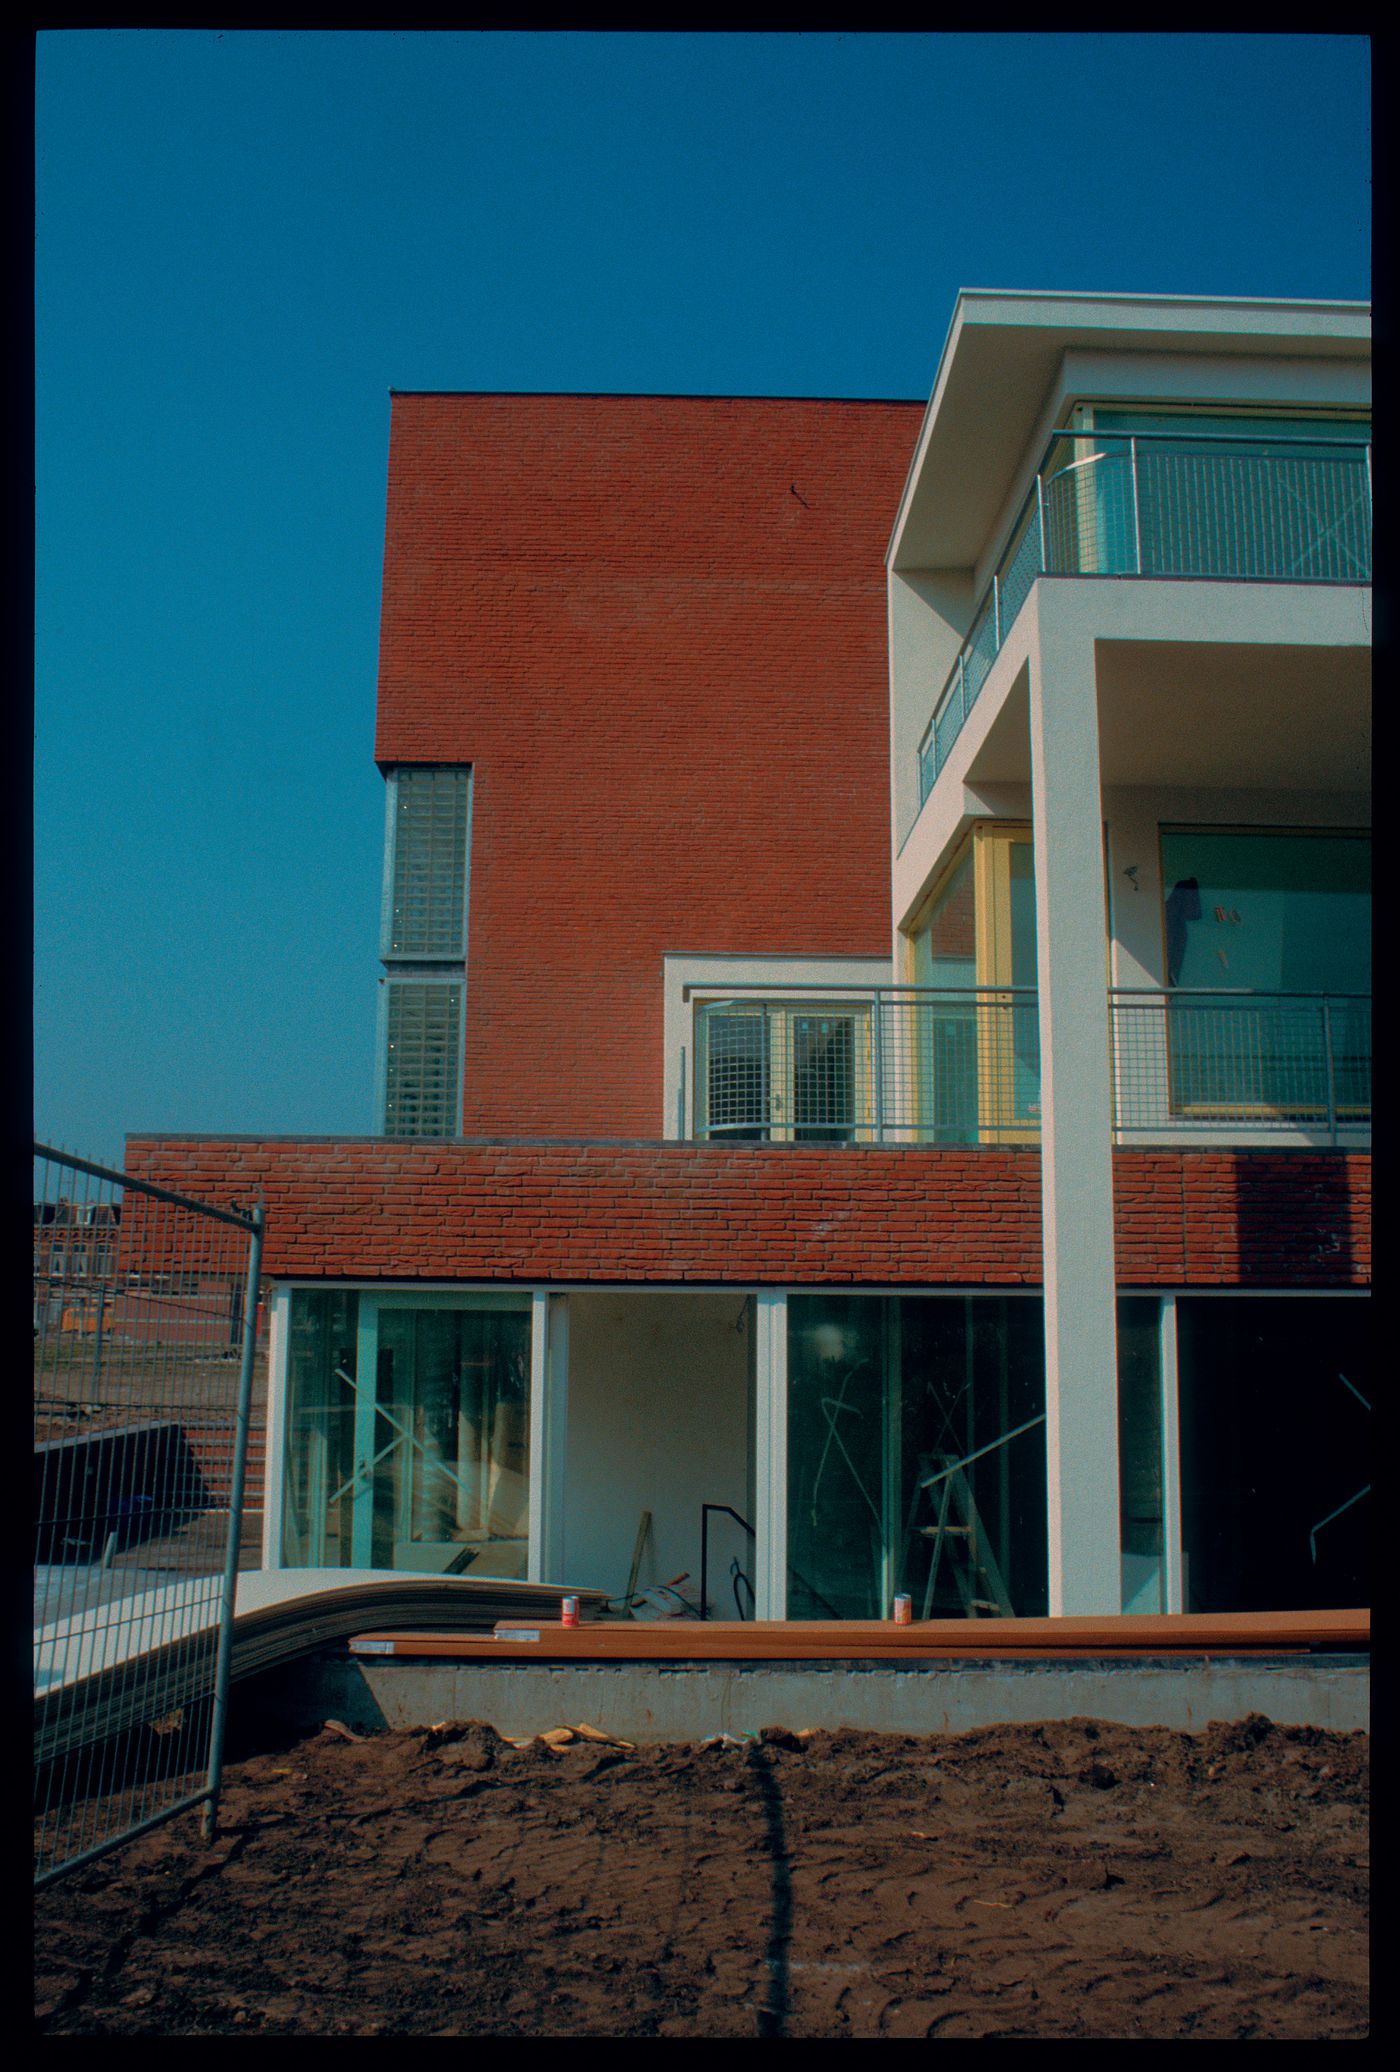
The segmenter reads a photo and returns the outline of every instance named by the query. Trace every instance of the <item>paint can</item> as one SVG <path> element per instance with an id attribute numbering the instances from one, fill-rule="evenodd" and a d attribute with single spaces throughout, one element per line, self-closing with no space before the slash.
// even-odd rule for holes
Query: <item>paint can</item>
<path id="1" fill-rule="evenodd" d="M 906 1625 L 912 1622 L 912 1598 L 908 1595 L 897 1595 L 893 1601 L 893 1622 L 900 1625 Z"/>
<path id="2" fill-rule="evenodd" d="M 560 1622 L 563 1627 L 576 1627 L 579 1623 L 579 1600 L 577 1596 L 564 1596 L 561 1601 L 561 1609 Z"/>

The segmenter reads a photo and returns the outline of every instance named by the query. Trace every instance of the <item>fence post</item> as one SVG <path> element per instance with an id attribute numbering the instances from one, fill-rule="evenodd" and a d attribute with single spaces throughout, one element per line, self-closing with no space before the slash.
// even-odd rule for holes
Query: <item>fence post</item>
<path id="1" fill-rule="evenodd" d="M 1136 574 L 1142 575 L 1142 557 L 1137 456 L 1137 439 L 1135 435 L 1130 440 L 1130 469 L 1132 496 Z"/>
<path id="2" fill-rule="evenodd" d="M 217 1831 L 218 1802 L 221 1789 L 228 1692 L 231 1668 L 232 1636 L 240 1546 L 264 1222 L 264 1208 L 260 1201 L 254 1212 L 244 1307 L 244 1320 L 225 1557 L 213 1699 L 210 1726 L 209 1756 L 202 1830 L 204 1841 L 212 1841 Z"/>
<path id="3" fill-rule="evenodd" d="M 884 1144 L 884 1111 L 881 1027 L 883 1017 L 884 995 L 881 989 L 876 989 L 873 1002 L 872 1023 L 872 1069 L 874 1085 L 874 1139 L 877 1144 Z"/>
<path id="4" fill-rule="evenodd" d="M 1046 529 L 1043 476 L 1038 473 L 1036 479 L 1036 488 L 1040 549 L 1040 573 L 1045 574 L 1049 573 L 1046 547 Z"/>

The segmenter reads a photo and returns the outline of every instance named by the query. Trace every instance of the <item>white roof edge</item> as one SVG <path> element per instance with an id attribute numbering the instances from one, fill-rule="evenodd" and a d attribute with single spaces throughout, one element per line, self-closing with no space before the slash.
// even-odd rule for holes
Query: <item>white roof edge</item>
<path id="1" fill-rule="evenodd" d="M 1367 300 L 1329 298 L 1296 298 L 1212 295 L 1208 296 L 1132 291 L 1080 291 L 966 287 L 958 291 L 958 303 L 975 299 L 995 301 L 1100 304 L 1180 305 L 1191 308 L 1217 306 L 1226 309 L 1251 308 L 1308 309 L 1371 312 L 1371 303 Z"/>
<path id="2" fill-rule="evenodd" d="M 928 403 L 923 416 L 895 515 L 885 557 L 886 569 L 892 567 L 914 485 L 920 473 L 938 402 L 944 387 L 955 339 L 960 329 L 964 302 L 969 294 L 979 291 L 960 290 L 955 300 L 954 309 L 940 354 Z"/>
<path id="3" fill-rule="evenodd" d="M 1238 296 L 1211 296 L 1115 291 L 1100 293 L 1064 290 L 1020 290 L 965 287 L 959 290 L 886 549 L 886 568 L 892 567 L 915 483 L 918 479 L 957 341 L 967 321 L 977 322 L 976 307 L 1045 305 L 1063 321 L 1064 311 L 1075 307 L 1084 311 L 1124 309 L 1158 310 L 1177 309 L 1199 316 L 1213 309 L 1225 313 L 1276 311 L 1293 315 L 1304 312 L 1366 318 L 1366 327 L 1356 326 L 1357 342 L 1369 336 L 1370 301 Z"/>

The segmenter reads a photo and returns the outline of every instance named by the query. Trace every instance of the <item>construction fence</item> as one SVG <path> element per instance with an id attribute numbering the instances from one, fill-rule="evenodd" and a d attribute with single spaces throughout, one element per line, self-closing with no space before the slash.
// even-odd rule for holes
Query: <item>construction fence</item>
<path id="1" fill-rule="evenodd" d="M 33 1204 L 34 1482 L 34 1661 L 37 1884 L 43 1884 L 186 1809 L 203 1804 L 206 1833 L 213 1832 L 220 1786 L 235 1590 L 246 1528 L 250 1433 L 259 1360 L 261 1209 L 206 1204 L 59 1150 L 35 1144 Z"/>

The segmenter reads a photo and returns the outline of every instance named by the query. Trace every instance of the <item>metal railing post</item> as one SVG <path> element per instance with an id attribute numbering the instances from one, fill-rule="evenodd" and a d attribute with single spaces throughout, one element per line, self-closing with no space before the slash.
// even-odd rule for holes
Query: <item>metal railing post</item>
<path id="1" fill-rule="evenodd" d="M 210 1725 L 209 1757 L 202 1831 L 205 1842 L 212 1841 L 216 1833 L 224 1747 L 244 1491 L 264 1225 L 264 1208 L 260 1202 L 254 1212 L 244 1309 L 244 1326 L 234 1438 L 234 1448 L 217 1653 Z"/>
<path id="2" fill-rule="evenodd" d="M 1137 574 L 1142 575 L 1142 558 L 1137 453 L 1137 439 L 1134 435 L 1130 440 L 1130 473 L 1132 496 L 1135 555 L 1135 569 Z"/>
<path id="3" fill-rule="evenodd" d="M 884 1143 L 883 1065 L 881 1032 L 883 1016 L 884 998 L 883 990 L 876 988 L 873 1000 L 872 1027 L 872 1067 L 873 1079 L 875 1143 Z"/>
<path id="4" fill-rule="evenodd" d="M 1043 475 L 1036 473 L 1036 491 L 1039 531 L 1040 553 L 1040 574 L 1049 573 L 1046 546 L 1046 530 Z"/>
<path id="5" fill-rule="evenodd" d="M 994 646 L 994 651 L 999 653 L 1001 645 L 1001 618 L 999 573 L 994 570 L 993 579 Z"/>
<path id="6" fill-rule="evenodd" d="M 1329 1000 L 1324 997 L 1320 1004 L 1327 1094 L 1327 1117 L 1329 1137 L 1334 1149 L 1337 1144 L 1337 1131 L 1334 1058 L 1333 1057 Z"/>
<path id="7" fill-rule="evenodd" d="M 959 730 L 966 720 L 968 709 L 966 691 L 965 650 L 961 650 L 958 657 L 959 699 L 960 717 Z"/>

